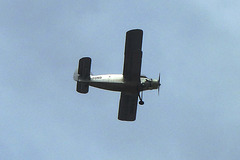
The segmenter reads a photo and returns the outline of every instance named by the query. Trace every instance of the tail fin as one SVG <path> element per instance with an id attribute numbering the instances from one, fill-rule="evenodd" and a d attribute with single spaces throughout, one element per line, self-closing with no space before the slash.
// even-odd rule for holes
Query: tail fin
<path id="1" fill-rule="evenodd" d="M 89 87 L 89 82 L 81 82 L 82 79 L 84 81 L 89 80 L 90 80 L 90 76 L 91 64 L 91 58 L 89 57 L 84 57 L 79 60 L 79 65 L 78 69 L 79 79 L 80 81 L 77 81 L 77 84 L 76 91 L 80 93 L 88 93 Z"/>

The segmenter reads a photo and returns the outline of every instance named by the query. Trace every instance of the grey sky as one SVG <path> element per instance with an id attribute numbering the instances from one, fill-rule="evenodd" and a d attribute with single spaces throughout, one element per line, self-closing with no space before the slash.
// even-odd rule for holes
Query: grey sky
<path id="1" fill-rule="evenodd" d="M 133 1 L 124 0 L 115 2 L 103 1 L 77 1 L 73 0 L 63 1 L 22 1 L 14 0 L 12 1 L 0 1 L 0 148 L 0 160 L 45 160 L 114 159 L 118 160 L 145 159 L 158 159 L 171 160 L 176 159 L 193 160 L 238 160 L 240 156 L 240 86 L 239 82 L 240 74 L 240 28 L 240 2 L 235 0 L 181 1 L 150 1 L 145 0 Z M 125 32 L 136 27 L 144 30 L 143 44 L 143 53 L 142 74 L 156 79 L 161 71 L 162 84 L 159 97 L 156 90 L 144 92 L 145 106 L 138 106 L 137 119 L 134 123 L 117 121 L 118 104 L 120 96 L 119 92 L 112 92 L 91 88 L 87 95 L 78 94 L 75 90 L 75 83 L 72 78 L 73 73 L 77 67 L 78 59 L 84 56 L 90 56 L 92 60 L 92 74 L 122 73 Z"/>

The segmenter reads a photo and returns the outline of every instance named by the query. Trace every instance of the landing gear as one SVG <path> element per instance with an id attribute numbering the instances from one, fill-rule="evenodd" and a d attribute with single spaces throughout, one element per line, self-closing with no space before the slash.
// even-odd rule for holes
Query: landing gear
<path id="1" fill-rule="evenodd" d="M 139 103 L 141 105 L 145 104 L 144 103 L 143 99 L 142 101 L 143 97 L 143 90 L 141 93 L 141 97 L 139 93 L 141 92 L 138 92 L 138 96 L 140 100 Z"/>
<path id="2" fill-rule="evenodd" d="M 141 105 L 145 104 L 144 103 L 144 101 L 140 100 L 139 103 Z"/>

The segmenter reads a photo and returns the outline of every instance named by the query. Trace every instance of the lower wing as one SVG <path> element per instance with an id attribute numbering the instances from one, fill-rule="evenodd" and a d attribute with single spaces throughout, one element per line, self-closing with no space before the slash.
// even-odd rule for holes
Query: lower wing
<path id="1" fill-rule="evenodd" d="M 121 96 L 119 106 L 118 118 L 119 120 L 128 121 L 134 121 L 136 118 L 137 105 L 138 97 L 138 93 L 131 93 L 121 92 Z"/>

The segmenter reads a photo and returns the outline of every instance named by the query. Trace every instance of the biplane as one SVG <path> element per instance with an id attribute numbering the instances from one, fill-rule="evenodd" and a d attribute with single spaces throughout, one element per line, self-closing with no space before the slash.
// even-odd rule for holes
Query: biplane
<path id="1" fill-rule="evenodd" d="M 159 93 L 160 81 L 160 73 L 158 79 L 159 80 L 155 79 L 149 78 L 145 76 L 141 75 L 142 51 L 142 45 L 143 31 L 139 29 L 135 29 L 127 32 L 126 35 L 125 46 L 124 59 L 123 74 L 117 74 L 95 75 L 90 75 L 91 67 L 91 57 L 84 57 L 79 60 L 78 68 L 74 74 L 74 80 L 77 82 L 76 91 L 80 93 L 86 94 L 89 90 L 89 86 L 112 91 L 117 91 L 121 92 L 118 115 L 118 119 L 124 121 L 134 121 L 136 118 L 137 107 L 138 97 L 139 99 L 139 104 L 142 105 L 144 104 L 143 97 L 143 91 L 157 89 Z"/>

